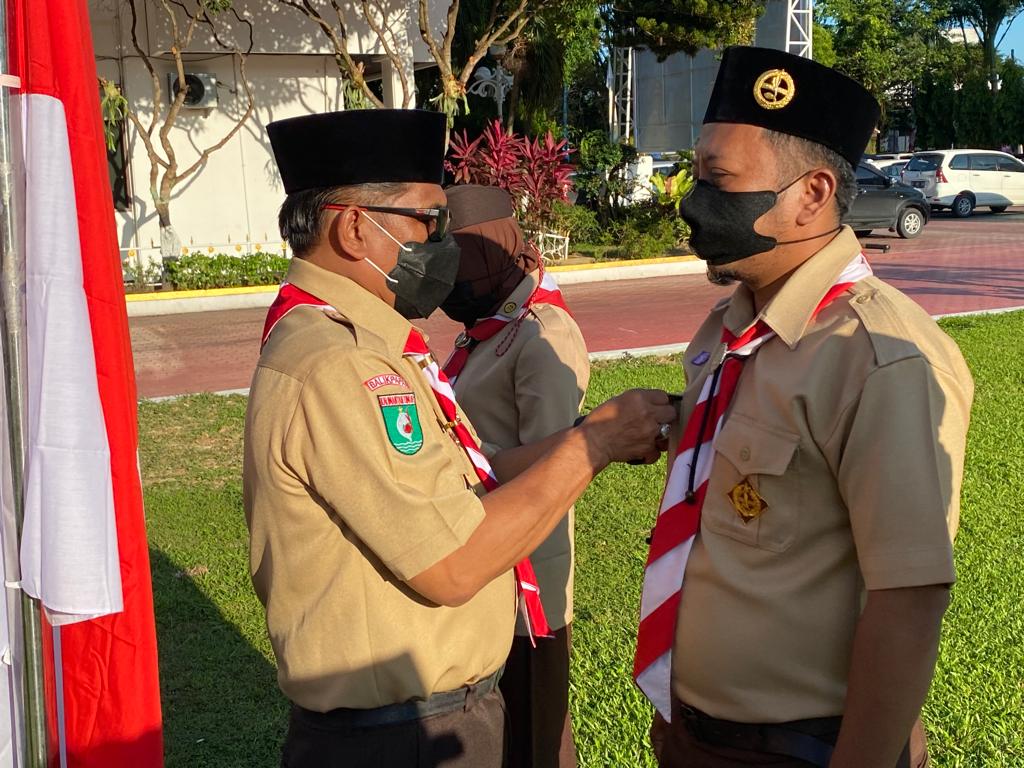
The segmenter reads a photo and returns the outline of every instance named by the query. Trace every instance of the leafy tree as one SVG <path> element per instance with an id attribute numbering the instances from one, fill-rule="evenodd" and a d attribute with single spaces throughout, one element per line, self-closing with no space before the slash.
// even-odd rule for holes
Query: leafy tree
<path id="1" fill-rule="evenodd" d="M 989 89 L 989 81 L 984 71 L 979 69 L 968 76 L 957 93 L 956 124 L 956 133 L 955 142 L 958 147 L 992 147 L 999 146 L 992 95 Z"/>
<path id="2" fill-rule="evenodd" d="M 1002 86 L 999 92 L 996 112 L 997 124 L 1000 128 L 1000 142 L 1014 148 L 1024 143 L 1024 67 L 1012 60 L 1003 61 L 1001 76 Z"/>
<path id="3" fill-rule="evenodd" d="M 650 49 L 661 61 L 673 53 L 684 52 L 692 56 L 704 48 L 718 48 L 734 44 L 749 43 L 753 38 L 756 20 L 765 12 L 766 0 L 620 0 L 607 11 L 607 22 L 615 44 Z"/>
<path id="4" fill-rule="evenodd" d="M 1024 12 L 1024 0 L 952 0 L 952 16 L 963 24 L 970 24 L 978 34 L 984 53 L 984 62 L 993 95 L 997 90 L 1000 63 L 997 49 L 1017 16 Z"/>
<path id="5" fill-rule="evenodd" d="M 505 44 L 503 54 L 488 57 L 484 63 L 488 66 L 500 65 L 513 75 L 512 87 L 507 97 L 508 106 L 504 113 L 506 125 L 510 129 L 519 123 L 535 135 L 558 129 L 555 116 L 560 114 L 563 88 L 587 76 L 599 52 L 601 43 L 601 23 L 598 0 L 563 0 L 557 3 L 539 4 L 518 37 Z M 486 29 L 491 0 L 462 0 L 453 47 L 453 58 L 460 59 L 470 54 L 479 37 Z M 491 98 L 471 97 L 470 103 L 474 118 L 457 122 L 459 127 L 478 133 L 496 112 Z"/>
<path id="6" fill-rule="evenodd" d="M 941 62 L 935 62 L 931 70 L 923 75 L 915 96 L 914 105 L 918 126 L 917 145 L 927 147 L 1000 147 L 1004 145 L 1015 147 L 1024 141 L 1024 67 L 1011 60 L 1002 60 L 998 66 L 1002 86 L 993 97 L 981 45 L 951 44 Z"/>
<path id="7" fill-rule="evenodd" d="M 932 59 L 934 47 L 946 42 L 941 35 L 941 23 L 947 16 L 948 10 L 942 2 L 923 3 L 918 0 L 820 0 L 815 5 L 816 22 L 822 29 L 821 38 L 827 30 L 836 68 L 862 83 L 881 103 L 886 114 L 908 106 L 912 85 L 924 65 Z M 815 46 L 820 41 L 816 35 Z"/>
<path id="8" fill-rule="evenodd" d="M 471 12 L 480 11 L 479 23 L 470 45 L 458 54 L 454 51 L 460 17 L 464 10 L 462 0 L 449 0 L 444 29 L 438 37 L 429 22 L 429 0 L 411 0 L 403 5 L 380 0 L 359 0 L 352 2 L 336 0 L 274 0 L 280 5 L 289 7 L 302 14 L 318 27 L 331 45 L 340 72 L 371 106 L 383 107 L 383 101 L 365 77 L 362 63 L 355 60 L 348 50 L 348 32 L 351 19 L 359 18 L 368 25 L 380 42 L 386 57 L 399 74 L 401 92 L 398 99 L 403 106 L 410 106 L 416 98 L 416 80 L 407 77 L 403 63 L 404 41 L 396 37 L 396 30 L 402 29 L 401 16 L 411 12 L 417 17 L 420 36 L 436 65 L 439 79 L 437 93 L 429 100 L 448 116 L 450 125 L 461 108 L 467 108 L 466 91 L 472 73 L 493 46 L 505 46 L 519 39 L 528 23 L 544 10 L 556 6 L 556 0 L 487 0 L 483 2 L 467 2 Z"/>
<path id="9" fill-rule="evenodd" d="M 812 29 L 812 47 L 814 60 L 825 66 L 834 67 L 837 61 L 833 38 L 833 34 L 830 28 L 826 27 L 819 23 L 815 22 Z"/>
<path id="10" fill-rule="evenodd" d="M 981 139 L 988 129 L 979 127 L 970 119 L 965 119 L 960 115 L 964 102 L 964 88 L 970 82 L 967 93 L 972 99 L 979 77 L 983 82 L 982 67 L 982 53 L 980 46 L 955 44 L 943 38 L 931 50 L 932 55 L 916 81 L 913 106 L 916 123 L 916 147 L 941 148 L 977 143 L 974 139 Z M 991 119 L 989 113 L 978 116 L 985 124 Z"/>

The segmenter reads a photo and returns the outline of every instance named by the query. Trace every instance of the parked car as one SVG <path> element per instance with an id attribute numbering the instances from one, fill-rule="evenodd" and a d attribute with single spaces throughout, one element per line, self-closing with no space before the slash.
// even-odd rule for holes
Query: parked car
<path id="1" fill-rule="evenodd" d="M 913 157 L 913 153 L 881 153 L 883 154 L 865 155 L 864 160 L 878 168 L 881 169 L 893 163 L 909 161 Z"/>
<path id="2" fill-rule="evenodd" d="M 969 217 L 976 207 L 989 207 L 994 213 L 1001 213 L 1012 205 L 1024 205 L 1024 163 L 1009 154 L 997 151 L 965 149 L 922 152 L 915 155 L 904 170 L 903 181 L 922 191 L 933 209 L 950 208 L 956 217 Z"/>
<path id="3" fill-rule="evenodd" d="M 902 173 L 909 161 L 907 160 L 903 160 L 901 161 L 893 161 L 879 167 L 879 170 L 887 177 L 892 178 L 897 181 L 902 181 Z"/>
<path id="4" fill-rule="evenodd" d="M 930 208 L 922 192 L 880 172 L 867 162 L 861 162 L 856 170 L 858 193 L 850 209 L 842 222 L 852 227 L 858 236 L 863 236 L 875 229 L 885 229 L 897 232 L 900 237 L 910 239 L 918 236 L 930 219 Z"/>

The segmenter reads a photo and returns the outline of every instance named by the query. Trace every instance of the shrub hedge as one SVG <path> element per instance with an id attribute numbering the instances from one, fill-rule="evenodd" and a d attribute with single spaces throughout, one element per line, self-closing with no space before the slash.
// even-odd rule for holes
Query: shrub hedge
<path id="1" fill-rule="evenodd" d="M 290 260 L 284 255 L 259 251 L 238 256 L 221 253 L 209 255 L 195 253 L 184 255 L 167 263 L 165 269 L 166 280 L 175 290 L 191 290 L 217 288 L 274 285 L 282 282 L 287 272 Z"/>

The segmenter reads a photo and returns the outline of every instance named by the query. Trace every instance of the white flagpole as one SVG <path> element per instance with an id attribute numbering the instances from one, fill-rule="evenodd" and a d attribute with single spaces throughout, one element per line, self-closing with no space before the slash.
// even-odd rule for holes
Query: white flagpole
<path id="1" fill-rule="evenodd" d="M 13 494 L 13 504 L 19 552 L 24 518 L 24 436 L 23 415 L 25 404 L 25 342 L 24 329 L 25 265 L 17 249 L 14 172 L 11 133 L 11 100 L 7 84 L 0 84 L 0 308 L 0 345 L 3 353 L 7 423 Z M 47 755 L 40 610 L 39 602 L 20 590 L 24 657 L 22 668 L 25 741 L 22 763 L 28 768 L 45 768 Z M 0 0 L 0 75 L 8 72 L 7 2 Z"/>

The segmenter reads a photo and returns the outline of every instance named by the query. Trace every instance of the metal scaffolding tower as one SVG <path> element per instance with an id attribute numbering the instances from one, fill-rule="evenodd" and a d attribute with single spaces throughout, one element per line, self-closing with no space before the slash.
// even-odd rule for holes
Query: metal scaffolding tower
<path id="1" fill-rule="evenodd" d="M 609 136 L 612 142 L 629 141 L 633 140 L 633 74 L 635 53 L 633 48 L 614 47 L 611 52 L 608 68 L 607 83 L 609 92 L 608 101 Z"/>
<path id="2" fill-rule="evenodd" d="M 813 0 L 788 0 L 786 43 L 786 50 L 792 54 L 810 59 L 813 53 L 812 41 L 813 19 Z"/>

